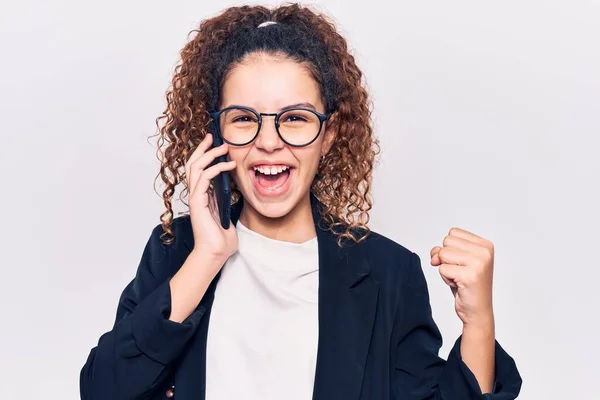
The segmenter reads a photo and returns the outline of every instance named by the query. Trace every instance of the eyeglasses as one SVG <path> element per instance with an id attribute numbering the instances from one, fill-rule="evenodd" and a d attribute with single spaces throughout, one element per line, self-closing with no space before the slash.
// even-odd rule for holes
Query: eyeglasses
<path id="1" fill-rule="evenodd" d="M 273 116 L 276 130 L 283 142 L 294 147 L 306 147 L 317 139 L 322 129 L 323 123 L 328 120 L 331 114 L 323 114 L 308 108 L 296 108 L 286 109 L 276 114 L 272 113 L 259 113 L 250 107 L 233 106 L 210 113 L 211 117 L 223 140 L 229 144 L 236 146 L 244 146 L 255 140 L 259 133 L 263 121 L 262 116 Z"/>

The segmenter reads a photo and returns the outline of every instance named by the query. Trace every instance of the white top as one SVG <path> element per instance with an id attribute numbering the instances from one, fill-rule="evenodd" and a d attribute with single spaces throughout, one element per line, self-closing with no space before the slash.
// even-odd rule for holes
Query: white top
<path id="1" fill-rule="evenodd" d="M 217 285 L 208 328 L 206 368 L 206 400 L 311 400 L 313 391 L 316 362 L 318 335 L 318 250 L 316 237 L 300 244 L 271 239 L 248 229 L 239 220 L 236 225 L 239 242 L 238 251 L 226 261 Z"/>

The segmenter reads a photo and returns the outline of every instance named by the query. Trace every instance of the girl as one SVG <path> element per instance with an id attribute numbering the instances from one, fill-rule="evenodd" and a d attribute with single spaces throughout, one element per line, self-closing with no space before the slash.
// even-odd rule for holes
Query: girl
<path id="1" fill-rule="evenodd" d="M 336 400 L 515 399 L 522 383 L 514 361 L 495 340 L 492 301 L 493 245 L 487 240 L 458 228 L 452 228 L 441 246 L 432 248 L 431 261 L 454 292 L 456 311 L 463 324 L 463 333 L 456 341 L 446 362 L 437 355 L 443 339 L 432 317 L 427 286 L 418 255 L 368 228 L 371 176 L 378 145 L 372 131 L 368 96 L 361 81 L 361 73 L 332 21 L 294 3 L 274 9 L 256 6 L 233 7 L 201 24 L 195 37 L 183 48 L 170 91 L 159 140 L 162 159 L 160 175 L 167 186 L 163 193 L 166 211 L 148 239 L 135 277 L 122 293 L 113 329 L 101 336 L 80 373 L 81 399 L 274 400 Z M 211 181 L 223 172 L 233 177 L 232 224 L 225 230 L 220 223 Z M 189 196 L 189 214 L 173 218 L 171 198 L 180 182 Z M 218 134 L 225 144 L 213 147 L 213 136 Z M 228 162 L 214 163 L 217 157 L 227 155 Z M 212 120 L 220 129 L 209 133 Z"/>

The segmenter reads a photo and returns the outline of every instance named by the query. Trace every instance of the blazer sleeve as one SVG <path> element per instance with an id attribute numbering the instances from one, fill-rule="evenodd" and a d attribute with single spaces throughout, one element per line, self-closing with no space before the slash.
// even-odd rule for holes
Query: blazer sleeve
<path id="1" fill-rule="evenodd" d="M 176 360 L 195 331 L 206 310 L 201 305 L 181 324 L 169 320 L 171 303 L 169 276 L 179 267 L 169 265 L 170 245 L 164 245 L 161 240 L 162 226 L 158 225 L 154 229 L 145 247 L 134 279 L 129 283 L 121 294 L 117 309 L 115 322 L 111 330 L 100 337 L 96 347 L 92 349 L 80 373 L 80 395 L 82 400 L 131 399 L 147 399 L 164 386 Z"/>
<path id="2" fill-rule="evenodd" d="M 456 341 L 449 354 L 447 361 L 438 356 L 442 343 L 442 336 L 432 317 L 428 288 L 418 255 L 411 252 L 410 260 L 401 288 L 400 303 L 397 309 L 394 334 L 395 358 L 395 366 L 392 391 L 394 400 L 511 400 L 516 398 L 520 391 L 522 380 L 514 361 L 496 340 L 495 347 L 495 381 L 492 393 L 483 394 L 474 375 L 461 358 L 460 347 L 462 334 Z"/>

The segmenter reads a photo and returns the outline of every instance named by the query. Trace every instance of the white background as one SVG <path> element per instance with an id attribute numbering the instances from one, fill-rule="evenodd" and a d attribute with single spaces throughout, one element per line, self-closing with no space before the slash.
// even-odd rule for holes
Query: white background
<path id="1" fill-rule="evenodd" d="M 429 248 L 439 244 L 453 225 L 491 239 L 497 247 L 494 294 L 498 341 L 516 360 L 524 381 L 521 399 L 599 399 L 598 267 L 600 160 L 600 3 L 596 1 L 425 1 L 399 2 L 372 0 L 368 2 L 323 1 L 319 8 L 335 18 L 355 53 L 373 97 L 376 132 L 382 141 L 381 161 L 376 171 L 372 228 L 420 254 L 429 283 L 435 317 L 446 339 L 441 354 L 445 357 L 461 329 L 450 291 L 429 262 Z M 38 399 L 78 399 L 79 371 L 100 335 L 111 328 L 119 294 L 133 276 L 145 244 L 162 211 L 162 203 L 152 186 L 159 165 L 148 137 L 155 133 L 154 119 L 164 110 L 164 96 L 186 36 L 200 21 L 231 5 L 224 1 L 89 1 L 3 2 L 0 15 L 0 91 L 3 230 L 1 234 L 2 260 L 0 377 L 3 398 Z"/>

